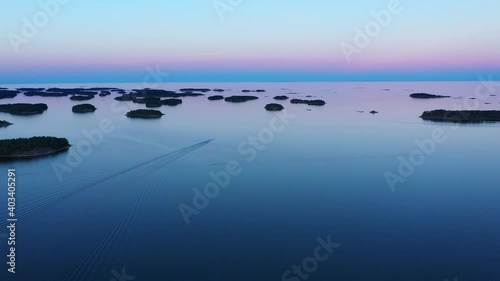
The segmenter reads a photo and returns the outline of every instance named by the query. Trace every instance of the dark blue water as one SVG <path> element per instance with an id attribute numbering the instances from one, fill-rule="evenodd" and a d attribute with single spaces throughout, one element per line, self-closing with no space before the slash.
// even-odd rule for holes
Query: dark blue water
<path id="1" fill-rule="evenodd" d="M 232 89 L 223 95 L 240 93 L 242 89 L 266 89 L 259 100 L 241 104 L 230 104 L 223 101 L 208 101 L 205 97 L 185 98 L 181 106 L 160 108 L 165 114 L 161 120 L 130 120 L 122 117 L 135 104 L 114 102 L 112 96 L 89 101 L 99 109 L 94 114 L 74 115 L 71 111 L 72 102 L 65 98 L 37 98 L 20 96 L 3 102 L 46 102 L 50 109 L 41 116 L 16 117 L 0 113 L 0 120 L 7 120 L 15 124 L 0 131 L 1 138 L 9 138 L 48 135 L 68 138 L 73 147 L 67 152 L 43 159 L 1 164 L 0 178 L 5 184 L 8 167 L 17 170 L 18 223 L 16 275 L 8 274 L 6 263 L 7 247 L 5 239 L 0 242 L 1 280 L 121 280 L 157 280 L 437 280 L 499 280 L 500 242 L 500 193 L 498 178 L 500 126 L 496 124 L 456 125 L 424 122 L 418 116 L 425 110 L 466 106 L 476 109 L 500 109 L 500 97 L 486 95 L 475 104 L 466 97 L 472 97 L 479 82 L 447 83 L 413 83 L 353 83 L 165 84 L 159 86 L 172 90 L 184 87 L 202 87 Z M 289 118 L 262 109 L 276 95 L 298 92 L 290 97 L 312 96 L 328 101 L 324 108 L 284 103 Z M 407 96 L 413 92 L 427 92 L 452 95 L 463 99 L 413 100 Z M 432 152 L 425 155 L 415 142 L 429 143 L 437 129 L 442 141 L 431 144 Z M 411 173 L 403 175 L 397 171 L 401 163 L 418 154 Z M 1 226 L 5 227 L 7 186 L 1 193 Z M 392 186 L 385 180 L 388 172 L 402 179 Z M 336 245 L 331 252 L 319 241 L 329 241 Z M 109 85 L 132 89 L 141 85 Z M 53 169 L 67 167 L 63 175 Z M 253 136 L 259 141 L 255 147 L 251 145 Z M 101 130 L 104 121 L 108 132 Z M 315 254 L 325 258 L 319 262 Z"/>

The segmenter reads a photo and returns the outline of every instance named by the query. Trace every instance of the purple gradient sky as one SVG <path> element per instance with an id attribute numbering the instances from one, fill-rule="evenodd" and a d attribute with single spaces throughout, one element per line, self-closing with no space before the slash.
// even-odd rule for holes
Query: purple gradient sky
<path id="1" fill-rule="evenodd" d="M 399 12 L 392 15 L 387 25 L 365 46 L 347 60 L 340 46 L 355 46 L 356 28 L 364 29 L 374 18 L 372 12 L 387 10 L 392 1 L 374 0 L 360 0 L 353 3 L 331 3 L 336 1 L 319 0 L 313 3 L 298 0 L 256 1 L 244 1 L 222 14 L 212 4 L 228 2 L 196 1 L 165 1 L 155 0 L 144 2 L 123 0 L 119 3 L 112 1 L 89 0 L 84 2 L 70 1 L 66 4 L 57 4 L 57 10 L 33 36 L 20 44 L 12 44 L 12 36 L 22 36 L 25 23 L 46 10 L 36 1 L 6 3 L 9 12 L 0 17 L 4 40 L 0 47 L 0 83 L 108 82 L 139 82 L 147 75 L 146 67 L 157 68 L 170 73 L 168 82 L 183 81 L 305 81 L 476 80 L 478 76 L 492 74 L 496 80 L 500 75 L 500 20 L 496 11 L 500 10 L 500 2 L 483 0 L 465 3 L 448 0 L 440 1 L 399 1 Z M 45 0 L 39 3 L 58 3 L 57 0 Z"/>

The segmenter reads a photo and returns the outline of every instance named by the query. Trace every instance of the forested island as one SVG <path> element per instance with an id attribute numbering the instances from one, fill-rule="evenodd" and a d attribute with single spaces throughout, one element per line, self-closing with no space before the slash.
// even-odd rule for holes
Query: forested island
<path id="1" fill-rule="evenodd" d="M 152 119 L 161 118 L 164 114 L 161 112 L 157 110 L 139 109 L 138 110 L 134 110 L 130 111 L 126 114 L 127 117 L 132 118 Z"/>
<path id="2" fill-rule="evenodd" d="M 292 99 L 290 102 L 293 104 L 306 104 L 312 106 L 322 106 L 326 104 L 326 102 L 322 100 L 308 100 L 296 99 Z"/>
<path id="3" fill-rule="evenodd" d="M 0 159 L 6 160 L 4 159 L 29 158 L 43 156 L 57 153 L 66 150 L 71 146 L 66 138 L 46 137 L 33 137 L 31 138 L 22 138 L 14 139 L 0 140 Z"/>
<path id="4" fill-rule="evenodd" d="M 81 104 L 73 106 L 72 111 L 72 112 L 77 113 L 89 113 L 94 112 L 96 111 L 96 107 L 91 104 Z"/>
<path id="5" fill-rule="evenodd" d="M 288 100 L 289 98 L 288 96 L 284 95 L 280 96 L 276 96 L 275 95 L 274 100 Z"/>
<path id="6" fill-rule="evenodd" d="M 12 98 L 16 97 L 19 92 L 20 91 L 8 90 L 0 90 L 0 99 L 11 98 Z"/>
<path id="7" fill-rule="evenodd" d="M 226 97 L 225 100 L 226 102 L 239 103 L 245 102 L 258 99 L 258 97 L 254 96 L 229 96 L 231 97 Z"/>
<path id="8" fill-rule="evenodd" d="M 424 93 L 415 93 L 410 95 L 411 98 L 420 99 L 428 99 L 445 98 L 450 98 L 450 96 L 439 95 Z"/>
<path id="9" fill-rule="evenodd" d="M 266 110 L 271 111 L 280 111 L 284 109 L 284 108 L 281 104 L 271 103 L 272 104 L 267 104 L 265 107 Z"/>
<path id="10" fill-rule="evenodd" d="M 42 114 L 45 110 L 49 109 L 47 105 L 42 103 L 36 104 L 30 104 L 20 103 L 18 104 L 0 104 L 0 112 L 9 113 L 13 115 L 31 115 Z"/>
<path id="11" fill-rule="evenodd" d="M 215 96 L 210 96 L 209 95 L 208 100 L 212 101 L 223 100 L 224 98 L 224 96 L 220 95 L 213 95 Z"/>
<path id="12" fill-rule="evenodd" d="M 470 123 L 493 122 L 500 122 L 500 111 L 490 110 L 480 111 L 482 110 L 465 110 L 453 111 L 440 109 L 440 110 L 425 111 L 420 117 L 424 120 L 440 122 L 465 123 Z"/>

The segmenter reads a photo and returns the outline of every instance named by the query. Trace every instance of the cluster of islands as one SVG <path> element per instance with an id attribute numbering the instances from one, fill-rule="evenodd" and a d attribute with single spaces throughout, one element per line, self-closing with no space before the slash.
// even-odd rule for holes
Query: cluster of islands
<path id="1" fill-rule="evenodd" d="M 224 101 L 228 103 L 244 103 L 260 99 L 259 95 L 249 95 L 249 93 L 267 93 L 262 89 L 252 90 L 246 89 L 241 91 L 244 95 L 222 95 L 227 90 L 221 89 L 193 88 L 184 88 L 177 91 L 171 91 L 159 89 L 136 89 L 129 91 L 117 88 L 107 87 L 95 87 L 93 88 L 22 88 L 12 89 L 0 88 L 0 100 L 15 98 L 19 95 L 43 97 L 64 97 L 76 102 L 89 101 L 94 99 L 98 96 L 103 97 L 114 95 L 114 99 L 121 102 L 130 102 L 144 105 L 147 109 L 132 110 L 126 113 L 127 118 L 154 119 L 162 118 L 165 114 L 157 109 L 165 106 L 169 107 L 181 105 L 186 97 L 205 97 L 211 102 Z M 20 139 L 0 140 L 0 159 L 28 158 L 48 155 L 67 150 L 71 146 L 66 138 L 46 137 L 21 138 Z M 423 112 L 420 118 L 427 121 L 463 123 L 500 122 L 500 111 L 489 110 L 485 111 L 478 110 L 474 111 L 451 111 L 439 109 Z M 298 94 L 290 91 L 287 95 L 278 95 L 273 97 L 274 102 L 266 104 L 264 109 L 268 111 L 280 111 L 285 109 L 284 102 L 292 105 L 325 106 L 326 101 L 318 99 L 304 99 L 292 98 L 288 96 Z M 49 109 L 46 103 L 5 103 L 0 105 L 0 112 L 18 116 L 42 114 Z M 82 103 L 72 106 L 72 112 L 76 114 L 90 114 L 98 109 L 91 103 Z M 409 98 L 425 100 L 451 98 L 450 96 L 424 93 L 412 93 Z M 12 125 L 8 120 L 0 120 L 0 128 L 6 128 Z M 379 112 L 372 109 L 371 114 L 376 114 Z M 210 92 L 218 93 L 211 95 L 206 94 Z M 309 94 L 306 98 L 312 98 Z M 361 114 L 365 111 L 357 111 Z"/>

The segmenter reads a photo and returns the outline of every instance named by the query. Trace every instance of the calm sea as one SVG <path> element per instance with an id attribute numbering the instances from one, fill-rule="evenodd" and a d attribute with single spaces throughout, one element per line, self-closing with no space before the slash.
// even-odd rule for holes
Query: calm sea
<path id="1" fill-rule="evenodd" d="M 42 102 L 50 107 L 42 116 L 15 116 L 0 112 L 0 118 L 15 124 L 0 130 L 0 139 L 37 136 L 66 137 L 73 146 L 68 152 L 41 159 L 0 164 L 0 192 L 0 233 L 7 233 L 7 168 L 16 168 L 17 190 L 16 275 L 7 272 L 7 239 L 0 237 L 1 280 L 81 281 L 162 280 L 245 280 L 440 281 L 457 279 L 461 281 L 500 280 L 500 188 L 499 184 L 500 150 L 500 124 L 457 125 L 422 121 L 419 117 L 423 111 L 435 109 L 500 109 L 500 88 L 482 87 L 479 82 L 288 83 L 249 83 L 157 84 L 157 88 L 176 90 L 186 87 L 226 89 L 222 95 L 241 95 L 243 89 L 265 89 L 266 93 L 249 93 L 258 96 L 259 100 L 238 104 L 207 100 L 205 96 L 184 98 L 181 106 L 159 108 L 165 114 L 160 120 L 132 120 L 123 117 L 127 111 L 144 105 L 114 101 L 115 94 L 90 100 L 98 109 L 92 114 L 72 114 L 71 107 L 77 103 L 66 98 L 17 97 L 1 103 Z M 323 99 L 328 104 L 317 107 L 278 101 L 286 107 L 286 112 L 274 113 L 263 109 L 277 95 L 287 95 L 292 98 Z M 56 85 L 3 85 L 7 87 L 79 87 L 112 86 L 127 90 L 145 88 L 140 84 L 60 84 Z M 414 91 L 450 95 L 453 99 L 417 100 L 408 97 Z M 329 241 L 335 244 L 334 250 L 323 246 Z"/>

